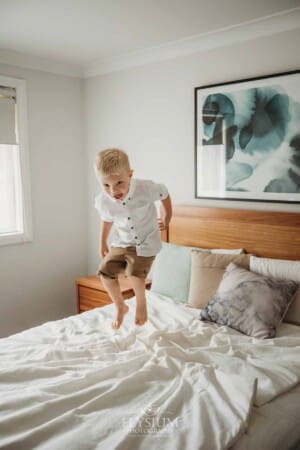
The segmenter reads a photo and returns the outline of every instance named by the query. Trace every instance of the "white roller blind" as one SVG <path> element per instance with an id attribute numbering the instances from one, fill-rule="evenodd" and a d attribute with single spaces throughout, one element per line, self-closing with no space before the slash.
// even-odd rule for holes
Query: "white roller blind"
<path id="1" fill-rule="evenodd" d="M 19 181 L 19 171 L 18 150 L 17 146 L 0 145 L 0 233 L 12 233 L 20 231 L 20 219 L 19 221 L 21 196 Z"/>
<path id="2" fill-rule="evenodd" d="M 0 144 L 9 144 L 13 145 L 17 144 L 16 133 L 16 125 L 15 102 L 15 89 L 10 89 L 0 88 Z"/>

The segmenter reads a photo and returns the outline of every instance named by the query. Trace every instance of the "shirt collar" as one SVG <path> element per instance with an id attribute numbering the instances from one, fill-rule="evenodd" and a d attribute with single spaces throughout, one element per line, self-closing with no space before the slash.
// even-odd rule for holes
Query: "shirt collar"
<path id="1" fill-rule="evenodd" d="M 132 199 L 135 190 L 136 184 L 136 180 L 133 178 L 131 178 L 128 192 L 126 196 L 122 200 L 122 202 L 126 202 L 127 204 L 127 201 Z"/>

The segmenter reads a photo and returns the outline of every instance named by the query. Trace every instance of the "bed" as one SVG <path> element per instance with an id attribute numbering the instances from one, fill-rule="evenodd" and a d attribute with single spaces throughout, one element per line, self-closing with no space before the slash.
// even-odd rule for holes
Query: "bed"
<path id="1" fill-rule="evenodd" d="M 295 450 L 300 441 L 300 327 L 295 323 L 281 322 L 274 338 L 259 339 L 248 336 L 229 327 L 199 320 L 199 310 L 153 290 L 147 292 L 148 322 L 142 328 L 134 325 L 134 297 L 127 300 L 129 311 L 120 330 L 113 330 L 110 325 L 114 314 L 113 304 L 56 321 L 50 322 L 0 340 L 0 449 L 69 449 L 73 450 L 112 449 L 133 449 L 150 450 L 159 447 L 165 450 L 209 450 L 230 448 L 234 450 Z M 269 212 L 177 206 L 169 229 L 164 238 L 167 243 L 181 247 L 230 250 L 241 248 L 260 257 L 295 261 L 300 261 L 300 213 Z"/>

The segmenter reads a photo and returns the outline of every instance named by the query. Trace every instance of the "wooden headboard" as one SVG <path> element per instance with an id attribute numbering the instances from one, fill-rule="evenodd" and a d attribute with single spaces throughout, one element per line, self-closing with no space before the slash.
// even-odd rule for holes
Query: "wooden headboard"
<path id="1" fill-rule="evenodd" d="M 251 253 L 257 256 L 284 259 L 300 260 L 300 213 L 246 210 L 232 209 L 208 208 L 193 206 L 174 206 L 173 211 L 173 216 L 165 239 L 171 243 L 182 245 L 209 248 L 244 248 L 247 253 Z"/>

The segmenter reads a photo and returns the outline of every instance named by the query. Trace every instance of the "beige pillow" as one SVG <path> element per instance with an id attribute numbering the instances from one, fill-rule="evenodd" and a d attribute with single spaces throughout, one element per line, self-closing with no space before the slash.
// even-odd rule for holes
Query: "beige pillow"
<path id="1" fill-rule="evenodd" d="M 188 306 L 195 308 L 199 308 L 203 309 L 217 290 L 227 266 L 232 262 L 248 270 L 249 268 L 250 255 L 213 254 L 192 250 L 191 255 L 191 275 L 189 295 Z"/>

